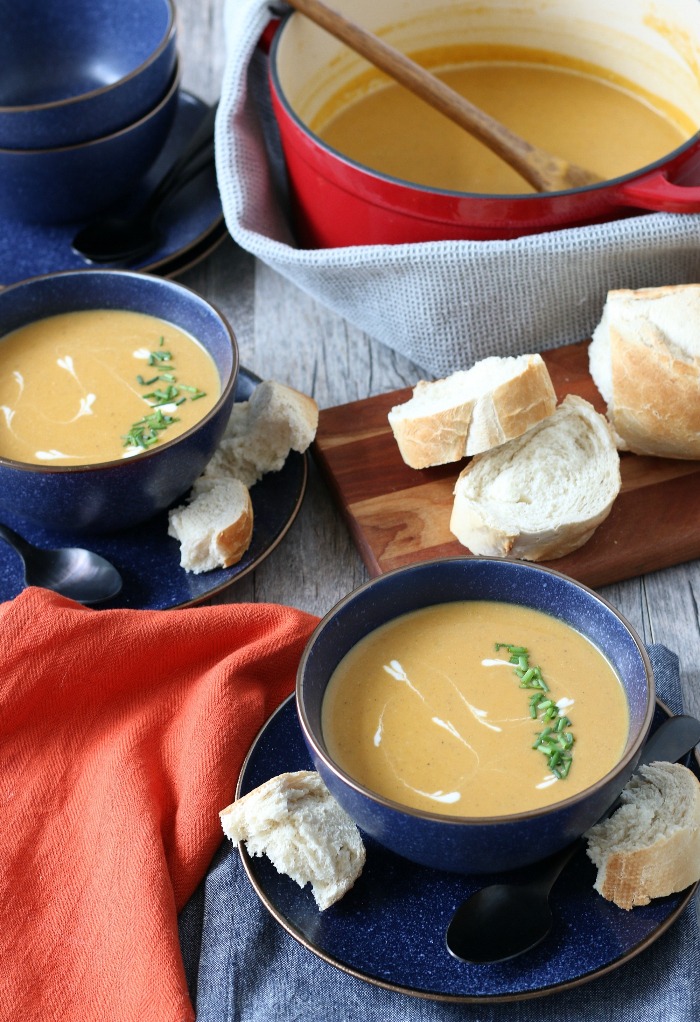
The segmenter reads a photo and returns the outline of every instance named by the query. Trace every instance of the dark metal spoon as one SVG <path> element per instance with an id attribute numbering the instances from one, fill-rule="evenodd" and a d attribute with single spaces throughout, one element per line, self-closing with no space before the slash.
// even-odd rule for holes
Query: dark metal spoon
<path id="1" fill-rule="evenodd" d="M 37 586 L 49 589 L 83 604 L 98 603 L 114 596 L 122 589 L 122 579 L 116 568 L 108 561 L 99 555 L 85 549 L 73 548 L 47 549 L 36 547 L 5 525 L 0 524 L 0 538 L 13 547 L 23 560 L 25 568 L 25 582 L 27 586 Z"/>
<path id="2" fill-rule="evenodd" d="M 584 846 L 585 839 L 581 838 L 539 864 L 537 876 L 531 882 L 498 884 L 482 888 L 458 907 L 447 929 L 446 940 L 448 951 L 456 958 L 475 964 L 485 964 L 508 960 L 534 948 L 547 936 L 554 922 L 548 895 L 567 862 Z M 700 721 L 690 716 L 683 715 L 669 718 L 650 737 L 643 748 L 638 765 L 659 761 L 675 762 L 689 752 L 700 740 Z M 603 816 L 609 816 L 618 806 L 618 798 Z"/>
<path id="3" fill-rule="evenodd" d="M 186 147 L 158 183 L 146 201 L 136 212 L 122 216 L 111 214 L 96 218 L 78 232 L 72 242 L 72 249 L 91 263 L 127 263 L 146 255 L 156 247 L 159 241 L 158 215 L 167 200 L 202 171 L 214 164 L 214 129 L 217 104 L 209 108 L 190 138 Z"/>

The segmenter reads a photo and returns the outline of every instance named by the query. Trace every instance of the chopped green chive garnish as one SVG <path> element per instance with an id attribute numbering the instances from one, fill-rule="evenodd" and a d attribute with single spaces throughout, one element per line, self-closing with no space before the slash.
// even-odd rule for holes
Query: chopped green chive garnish
<path id="1" fill-rule="evenodd" d="M 180 420 L 162 411 L 162 406 L 167 405 L 179 406 L 188 401 L 193 401 L 207 395 L 197 387 L 178 383 L 175 375 L 176 369 L 172 363 L 173 353 L 166 350 L 155 350 L 150 352 L 147 360 L 149 365 L 163 367 L 163 370 L 147 380 L 140 374 L 136 376 L 137 383 L 143 387 L 152 387 L 156 383 L 166 384 L 142 395 L 155 411 L 133 424 L 127 435 L 123 436 L 124 446 L 148 448 L 158 441 L 163 430 Z M 163 349 L 166 339 L 162 335 L 158 341 L 159 349 Z"/>
<path id="2" fill-rule="evenodd" d="M 148 363 L 150 365 L 154 365 L 166 362 L 171 362 L 172 356 L 170 352 L 164 351 L 154 351 L 149 354 Z M 171 368 L 175 368 L 172 365 Z"/>
<path id="3" fill-rule="evenodd" d="M 153 413 L 144 417 L 133 425 L 129 433 L 124 436 L 125 446 L 134 446 L 147 448 L 153 445 L 159 438 L 159 433 L 170 425 L 179 420 L 170 415 L 163 413 L 161 409 L 156 409 Z"/>
<path id="4" fill-rule="evenodd" d="M 573 758 L 571 749 L 576 739 L 569 729 L 572 723 L 568 716 L 559 708 L 554 700 L 546 696 L 549 689 L 542 676 L 540 668 L 529 664 L 529 653 L 525 647 L 504 643 L 495 643 L 496 652 L 505 647 L 509 654 L 509 663 L 514 664 L 514 672 L 519 679 L 519 687 L 535 690 L 529 701 L 529 713 L 533 720 L 540 718 L 545 727 L 536 736 L 532 748 L 547 756 L 548 768 L 557 779 L 564 779 L 568 776 Z"/>

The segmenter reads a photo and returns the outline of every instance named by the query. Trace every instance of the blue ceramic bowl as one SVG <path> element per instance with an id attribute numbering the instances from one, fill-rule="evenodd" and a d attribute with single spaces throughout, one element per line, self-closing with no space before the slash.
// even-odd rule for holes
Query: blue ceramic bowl
<path id="1" fill-rule="evenodd" d="M 31 223 L 51 224 L 83 221 L 131 192 L 159 155 L 171 128 L 177 111 L 179 90 L 179 70 L 176 66 L 175 74 L 165 94 L 153 109 L 138 121 L 114 133 L 71 146 L 43 149 L 14 149 L 0 148 L 0 216 Z"/>
<path id="2" fill-rule="evenodd" d="M 118 531 L 142 523 L 178 500 L 190 487 L 215 452 L 230 416 L 239 364 L 237 343 L 229 324 L 213 306 L 187 287 L 166 279 L 137 272 L 106 270 L 79 270 L 33 278 L 0 291 L 0 346 L 4 335 L 37 319 L 71 311 L 112 308 L 143 312 L 167 320 L 196 337 L 214 359 L 220 373 L 221 393 L 218 401 L 206 416 L 185 433 L 133 457 L 88 466 L 62 467 L 22 463 L 0 457 L 0 519 L 20 529 L 27 520 L 50 530 L 83 535 Z"/>
<path id="3" fill-rule="evenodd" d="M 517 868 L 545 857 L 573 841 L 597 821 L 631 776 L 652 721 L 655 704 L 653 675 L 646 651 L 632 628 L 606 601 L 584 586 L 558 572 L 528 563 L 505 558 L 464 557 L 426 562 L 405 567 L 374 578 L 343 599 L 320 623 L 308 642 L 299 667 L 296 692 L 297 708 L 304 737 L 315 765 L 331 792 L 362 830 L 399 855 L 432 868 L 463 873 L 488 873 Z M 543 809 L 490 818 L 450 817 L 407 808 L 380 796 L 359 785 L 332 760 L 325 745 L 321 727 L 321 708 L 328 680 L 342 657 L 368 632 L 404 613 L 438 603 L 472 599 L 502 601 L 533 608 L 562 619 L 597 645 L 619 674 L 628 698 L 631 726 L 625 751 L 616 767 L 588 790 Z"/>
<path id="4" fill-rule="evenodd" d="M 176 61 L 176 35 L 175 13 L 172 0 L 25 0 L 3 6 L 0 46 L 0 147 L 15 149 L 56 148 L 108 135 L 142 118 L 162 99 L 172 78 Z"/>

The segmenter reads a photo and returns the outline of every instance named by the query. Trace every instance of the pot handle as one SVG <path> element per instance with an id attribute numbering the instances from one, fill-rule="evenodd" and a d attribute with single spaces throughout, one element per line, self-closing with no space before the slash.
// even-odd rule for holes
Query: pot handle
<path id="1" fill-rule="evenodd" d="M 700 212 L 700 186 L 686 186 L 669 181 L 667 170 L 658 170 L 622 184 L 615 189 L 614 198 L 622 204 L 656 212 L 689 213 Z"/>

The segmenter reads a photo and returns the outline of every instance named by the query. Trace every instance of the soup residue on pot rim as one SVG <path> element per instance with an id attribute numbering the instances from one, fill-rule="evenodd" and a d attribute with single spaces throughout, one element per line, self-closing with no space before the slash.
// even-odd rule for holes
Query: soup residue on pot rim
<path id="1" fill-rule="evenodd" d="M 219 373 L 211 356 L 193 336 L 166 320 L 143 313 L 117 309 L 97 309 L 58 314 L 35 321 L 0 338 L 0 455 L 23 463 L 64 466 L 100 463 L 140 454 L 154 445 L 177 437 L 203 418 L 218 401 L 221 391 Z"/>
<path id="2" fill-rule="evenodd" d="M 414 59 L 430 69 L 449 86 L 528 141 L 607 180 L 633 172 L 667 155 L 687 140 L 699 129 L 683 111 L 673 109 L 605 71 L 580 62 L 556 63 L 554 54 L 509 48 L 500 55 L 497 48 L 454 48 L 413 55 Z M 309 125 L 325 143 L 360 164 L 395 178 L 429 187 L 457 191 L 496 194 L 530 193 L 535 190 L 502 160 L 462 128 L 374 69 L 363 74 L 326 103 Z"/>
<path id="3" fill-rule="evenodd" d="M 439 814 L 474 817 L 500 816 L 535 809 L 566 799 L 595 783 L 617 764 L 624 750 L 629 733 L 629 711 L 623 685 L 605 656 L 585 637 L 560 620 L 530 608 L 492 601 L 456 601 L 406 613 L 369 633 L 347 653 L 333 672 L 322 705 L 322 734 L 330 756 L 355 782 L 400 804 Z M 548 749 L 571 749 L 570 770 L 553 770 Z M 504 643 L 524 649 L 524 675 L 518 672 Z M 547 690 L 522 686 L 525 673 L 538 670 Z"/>

